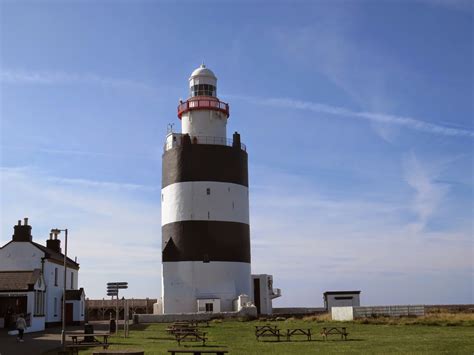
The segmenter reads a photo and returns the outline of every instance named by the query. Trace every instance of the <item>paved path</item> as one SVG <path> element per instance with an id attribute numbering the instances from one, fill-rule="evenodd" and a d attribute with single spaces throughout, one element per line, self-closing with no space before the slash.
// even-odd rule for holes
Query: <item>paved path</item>
<path id="1" fill-rule="evenodd" d="M 24 343 L 17 342 L 16 336 L 9 335 L 5 329 L 0 329 L 0 355 L 39 355 L 44 353 L 61 347 L 61 327 L 56 327 L 54 328 L 46 328 L 46 330 L 42 332 L 28 333 L 24 334 Z M 104 321 L 102 324 L 91 322 L 94 326 L 95 330 L 99 331 L 108 329 Z M 82 330 L 84 326 L 68 326 L 66 331 L 78 330 Z"/>
<path id="2" fill-rule="evenodd" d="M 24 334 L 24 343 L 17 342 L 16 336 L 8 335 L 7 331 L 2 329 L 0 332 L 0 355 L 38 355 L 61 346 L 61 328 L 49 328 L 42 332 L 28 333 Z"/>

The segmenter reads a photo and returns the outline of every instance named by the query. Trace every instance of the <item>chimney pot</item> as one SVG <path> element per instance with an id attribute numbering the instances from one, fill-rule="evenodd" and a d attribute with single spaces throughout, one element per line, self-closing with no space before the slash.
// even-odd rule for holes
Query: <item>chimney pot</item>
<path id="1" fill-rule="evenodd" d="M 18 226 L 21 226 L 21 220 L 18 220 Z"/>
<path id="2" fill-rule="evenodd" d="M 28 217 L 25 217 L 24 220 L 24 225 L 28 225 Z"/>

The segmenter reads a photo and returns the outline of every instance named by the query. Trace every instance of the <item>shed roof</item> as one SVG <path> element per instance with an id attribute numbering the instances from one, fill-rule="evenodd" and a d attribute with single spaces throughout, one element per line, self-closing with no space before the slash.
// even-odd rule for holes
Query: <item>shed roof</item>
<path id="1" fill-rule="evenodd" d="M 0 271 L 0 292 L 11 291 L 32 291 L 35 284 L 41 276 L 41 269 L 36 269 L 29 271 Z"/>
<path id="2" fill-rule="evenodd" d="M 359 294 L 362 292 L 359 290 L 357 291 L 328 291 L 324 292 L 324 296 L 329 295 L 334 295 L 355 294 Z"/>
<path id="3" fill-rule="evenodd" d="M 83 293 L 84 295 L 84 290 L 85 289 L 81 288 L 77 290 L 66 290 L 66 300 L 81 300 Z"/>

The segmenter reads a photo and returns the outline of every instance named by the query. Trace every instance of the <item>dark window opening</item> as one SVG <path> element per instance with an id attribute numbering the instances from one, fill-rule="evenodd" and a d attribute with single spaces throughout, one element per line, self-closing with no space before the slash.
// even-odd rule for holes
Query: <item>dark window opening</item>
<path id="1" fill-rule="evenodd" d="M 351 300 L 354 298 L 351 296 L 336 296 L 335 299 L 338 300 Z"/>
<path id="2" fill-rule="evenodd" d="M 213 312 L 213 303 L 207 303 L 205 304 L 206 310 L 206 312 Z"/>
<path id="3" fill-rule="evenodd" d="M 207 188 L 206 192 L 208 196 L 209 194 L 210 196 L 211 191 L 210 188 Z"/>
<path id="4" fill-rule="evenodd" d="M 209 256 L 208 254 L 204 254 L 203 259 L 203 263 L 209 263 L 210 261 Z"/>
<path id="5" fill-rule="evenodd" d="M 198 96 L 211 96 L 215 97 L 216 95 L 216 90 L 215 86 L 207 84 L 198 84 L 191 87 L 191 97 Z"/>

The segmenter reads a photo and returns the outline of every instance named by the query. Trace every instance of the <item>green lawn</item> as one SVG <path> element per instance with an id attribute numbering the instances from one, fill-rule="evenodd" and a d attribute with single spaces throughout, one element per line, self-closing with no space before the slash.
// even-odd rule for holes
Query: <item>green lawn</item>
<path id="1" fill-rule="evenodd" d="M 239 321 L 224 321 L 220 323 L 211 322 L 209 328 L 203 328 L 208 334 L 207 348 L 221 348 L 226 349 L 232 354 L 300 354 L 323 353 L 405 353 L 419 353 L 434 354 L 438 353 L 469 354 L 474 354 L 474 326 L 470 324 L 454 326 L 362 324 L 352 322 L 340 323 L 303 320 L 288 320 L 279 322 L 272 322 L 272 325 L 278 325 L 280 329 L 295 328 L 310 328 L 315 334 L 311 342 L 302 340 L 289 342 L 257 341 L 254 335 L 254 326 L 264 324 L 260 321 L 243 322 Z M 172 336 L 165 332 L 166 324 L 153 324 L 151 325 L 136 325 L 131 328 L 129 339 L 118 336 L 110 338 L 111 345 L 109 349 L 144 349 L 146 354 L 166 354 L 168 349 L 178 348 L 177 343 Z M 349 334 L 348 341 L 342 341 L 335 337 L 325 342 L 319 334 L 321 328 L 331 326 L 345 326 Z M 200 348 L 200 343 L 182 343 L 181 348 Z M 92 349 L 79 353 L 82 354 L 92 354 Z"/>

